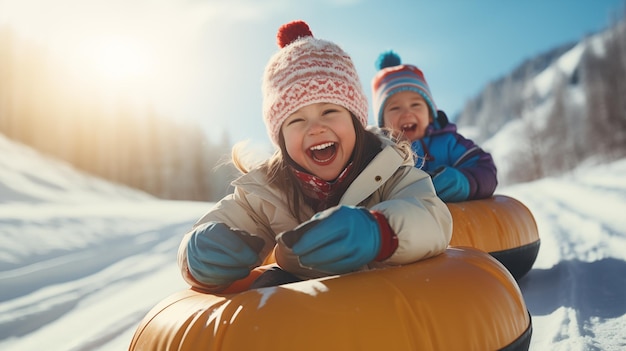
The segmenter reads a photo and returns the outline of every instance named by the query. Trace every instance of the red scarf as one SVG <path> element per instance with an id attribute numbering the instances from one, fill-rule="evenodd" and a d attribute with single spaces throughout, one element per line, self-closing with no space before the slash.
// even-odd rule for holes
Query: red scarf
<path id="1" fill-rule="evenodd" d="M 295 176 L 299 180 L 306 195 L 315 201 L 320 203 L 320 205 L 325 203 L 328 198 L 346 178 L 352 166 L 351 162 L 340 174 L 333 182 L 329 182 L 311 174 L 291 168 Z"/>

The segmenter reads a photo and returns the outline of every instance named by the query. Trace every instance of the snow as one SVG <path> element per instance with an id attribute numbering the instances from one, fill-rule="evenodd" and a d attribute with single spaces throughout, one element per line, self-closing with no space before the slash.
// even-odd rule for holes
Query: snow
<path id="1" fill-rule="evenodd" d="M 534 93 L 544 97 L 553 92 L 558 79 L 564 79 L 561 77 L 568 77 L 573 75 L 575 70 L 579 67 L 582 57 L 585 53 L 588 45 L 584 42 L 581 42 L 558 59 L 556 63 L 551 65 L 535 77 L 532 81 L 526 88 L 525 96 L 529 96 Z"/>
<path id="2" fill-rule="evenodd" d="M 0 136 L 0 313 L 0 350 L 126 350 L 139 322 L 152 307 L 167 296 L 186 287 L 176 266 L 176 252 L 182 234 L 210 207 L 210 203 L 159 200 L 139 192 L 95 179 L 75 171 L 67 165 L 46 158 L 29 149 L 10 142 Z M 542 242 L 540 252 L 534 267 L 519 283 L 532 318 L 534 330 L 530 350 L 620 350 L 626 347 L 626 159 L 606 165 L 588 164 L 563 177 L 543 179 L 535 182 L 498 189 L 497 193 L 513 196 L 528 206 L 536 218 Z"/>
<path id="3" fill-rule="evenodd" d="M 530 350 L 626 350 L 626 209 L 626 159 L 607 165 L 581 168 L 564 177 L 544 179 L 533 183 L 510 187 L 499 191 L 522 201 L 530 208 L 537 221 L 542 242 L 538 259 L 529 274 L 520 280 L 520 287 L 532 317 L 534 329 Z"/>

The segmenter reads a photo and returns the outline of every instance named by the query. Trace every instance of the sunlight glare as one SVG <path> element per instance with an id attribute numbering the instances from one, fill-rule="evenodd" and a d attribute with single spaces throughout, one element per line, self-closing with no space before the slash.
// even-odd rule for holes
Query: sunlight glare
<path id="1" fill-rule="evenodd" d="M 141 43 L 121 38 L 109 38 L 105 39 L 92 41 L 85 48 L 84 57 L 88 66 L 98 75 L 103 79 L 118 82 L 137 79 L 138 78 L 145 78 L 150 73 L 154 61 L 150 56 L 147 49 L 141 46 Z"/>

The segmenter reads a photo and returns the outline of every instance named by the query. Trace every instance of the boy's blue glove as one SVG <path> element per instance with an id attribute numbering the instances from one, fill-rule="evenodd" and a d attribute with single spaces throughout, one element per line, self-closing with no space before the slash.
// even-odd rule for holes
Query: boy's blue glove
<path id="1" fill-rule="evenodd" d="M 264 245 L 264 241 L 259 237 L 253 236 L 243 231 L 230 228 L 220 222 L 210 222 L 196 228 L 192 233 L 187 246 L 187 257 L 189 270 L 193 277 L 200 282 L 211 285 L 224 285 L 247 276 L 252 268 L 261 262 L 259 254 Z"/>
<path id="2" fill-rule="evenodd" d="M 340 274 L 354 271 L 374 260 L 380 251 L 381 245 L 381 235 L 378 221 L 366 208 L 341 205 L 319 212 L 308 221 L 303 223 L 291 231 L 285 232 L 280 235 L 279 240 L 286 246 L 292 249 L 293 253 L 298 256 L 301 266 L 332 274 Z"/>
<path id="3" fill-rule="evenodd" d="M 431 174 L 433 183 L 437 194 L 444 202 L 456 202 L 468 200 L 470 189 L 469 181 L 463 173 L 452 167 L 442 166 L 438 168 Z"/>

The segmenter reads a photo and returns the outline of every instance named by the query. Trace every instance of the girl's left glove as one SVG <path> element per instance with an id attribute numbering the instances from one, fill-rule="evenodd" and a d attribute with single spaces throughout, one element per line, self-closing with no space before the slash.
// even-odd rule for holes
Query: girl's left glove
<path id="1" fill-rule="evenodd" d="M 331 274 L 341 274 L 357 270 L 376 259 L 383 260 L 391 255 L 397 247 L 397 238 L 382 214 L 375 212 L 371 212 L 365 208 L 341 205 L 317 213 L 308 221 L 303 223 L 291 231 L 282 233 L 278 238 L 279 242 L 291 249 L 293 253 L 299 257 L 299 261 L 301 266 Z"/>

